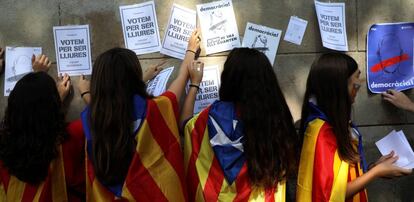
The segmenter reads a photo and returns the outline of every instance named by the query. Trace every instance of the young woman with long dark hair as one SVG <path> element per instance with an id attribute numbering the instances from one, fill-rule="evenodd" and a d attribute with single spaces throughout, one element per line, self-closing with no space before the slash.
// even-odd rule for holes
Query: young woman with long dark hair
<path id="1" fill-rule="evenodd" d="M 210 106 L 192 118 L 186 123 L 184 131 L 185 137 L 185 145 L 184 149 L 186 170 L 190 200 L 195 201 L 247 201 L 251 200 L 276 201 L 286 201 L 286 176 L 295 175 L 298 156 L 298 139 L 290 112 L 278 83 L 276 76 L 269 61 L 265 55 L 257 50 L 246 48 L 236 48 L 231 51 L 225 63 L 221 78 L 221 85 L 219 90 L 220 100 L 215 102 Z M 193 115 L 194 97 L 189 94 L 185 102 L 182 120 L 186 120 Z M 195 94 L 196 90 L 188 92 Z"/>
<path id="2" fill-rule="evenodd" d="M 130 50 L 122 48 L 113 48 L 98 56 L 93 67 L 89 94 L 87 82 L 81 80 L 80 90 L 85 100 L 90 103 L 81 114 L 87 143 L 86 147 L 87 155 L 87 201 L 111 201 L 115 200 L 158 201 L 186 201 L 187 197 L 184 180 L 184 172 L 179 137 L 177 120 L 178 116 L 178 100 L 181 96 L 189 75 L 194 73 L 188 70 L 188 65 L 193 61 L 200 42 L 199 32 L 195 31 L 190 38 L 187 52 L 176 79 L 172 82 L 167 91 L 157 98 L 147 94 L 141 66 L 136 54 Z"/>
<path id="3" fill-rule="evenodd" d="M 65 75 L 58 85 L 46 72 L 50 66 L 50 62 L 46 56 L 42 55 L 33 61 L 33 68 L 35 72 L 26 75 L 18 81 L 8 99 L 8 105 L 6 109 L 0 132 L 0 201 L 82 201 L 85 196 L 85 174 L 78 171 L 84 167 L 84 142 L 81 121 L 75 121 L 69 124 L 65 123 L 64 114 L 62 108 L 62 102 L 69 92 L 70 86 L 69 76 Z"/>
<path id="4" fill-rule="evenodd" d="M 297 195 L 298 201 L 357 201 L 368 201 L 365 188 L 369 182 L 379 177 L 391 177 L 409 174 L 412 171 L 392 165 L 399 157 L 393 157 L 393 153 L 383 157 L 368 170 L 363 153 L 362 137 L 358 130 L 351 121 L 351 108 L 361 84 L 359 77 L 361 73 L 355 60 L 346 54 L 338 53 L 326 53 L 315 60 L 309 72 L 302 110 L 301 133 L 303 140 L 298 176 Z"/>

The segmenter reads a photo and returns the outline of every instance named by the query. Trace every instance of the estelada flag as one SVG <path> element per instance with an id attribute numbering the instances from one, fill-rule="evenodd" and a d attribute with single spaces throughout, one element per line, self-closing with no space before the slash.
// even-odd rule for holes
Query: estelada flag
<path id="1" fill-rule="evenodd" d="M 246 161 L 243 148 L 243 131 L 241 122 L 238 118 L 233 104 L 229 102 L 217 101 L 210 106 L 188 121 L 184 130 L 185 137 L 184 152 L 184 157 L 189 197 L 190 201 L 278 201 L 285 202 L 286 182 L 279 182 L 278 186 L 272 189 L 265 189 L 261 187 L 255 187 L 250 184 L 249 179 Z"/>
<path id="2" fill-rule="evenodd" d="M 93 165 L 90 159 L 92 144 L 91 146 L 92 139 L 89 128 L 89 107 L 82 112 L 82 119 L 87 142 L 86 149 L 87 154 L 86 157 L 87 201 L 114 201 L 119 200 L 126 201 L 187 201 L 186 188 L 184 180 L 184 173 L 182 153 L 179 141 L 179 135 L 177 123 L 178 111 L 178 104 L 175 95 L 170 92 L 166 92 L 160 96 L 153 99 L 145 99 L 137 95 L 134 98 L 134 131 L 135 139 L 137 143 L 136 147 L 136 151 L 131 162 L 126 178 L 123 184 L 107 186 L 102 183 L 95 177 Z"/>
<path id="3" fill-rule="evenodd" d="M 309 103 L 310 114 L 307 119 L 303 145 L 301 153 L 298 177 L 297 192 L 297 201 L 304 202 L 322 202 L 326 201 L 335 202 L 342 202 L 346 201 L 355 202 L 367 202 L 367 195 L 365 189 L 354 195 L 354 197 L 345 201 L 346 189 L 347 183 L 362 175 L 366 169 L 366 165 L 362 147 L 362 138 L 355 126 L 352 127 L 354 133 L 358 136 L 357 140 L 353 142 L 356 148 L 358 145 L 358 150 L 361 159 L 361 163 L 350 164 L 343 160 L 339 157 L 337 144 L 333 129 L 324 113 L 314 103 Z"/>

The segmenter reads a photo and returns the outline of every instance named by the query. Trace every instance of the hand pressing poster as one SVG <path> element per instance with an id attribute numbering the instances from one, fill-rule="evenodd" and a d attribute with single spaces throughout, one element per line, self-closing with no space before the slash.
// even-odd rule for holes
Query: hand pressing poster
<path id="1" fill-rule="evenodd" d="M 147 92 L 152 95 L 157 96 L 158 96 L 165 92 L 166 90 L 166 85 L 170 76 L 172 73 L 174 69 L 174 67 L 168 67 L 170 68 L 166 68 L 159 72 L 159 73 L 155 78 L 148 82 L 147 87 Z"/>
<path id="2" fill-rule="evenodd" d="M 156 14 L 154 1 L 150 1 L 144 3 L 132 5 L 124 6 L 120 6 L 120 12 L 123 31 L 125 44 L 125 47 L 134 51 L 138 55 L 156 52 L 160 51 L 160 39 L 159 34 Z"/>
<path id="3" fill-rule="evenodd" d="M 372 25 L 367 34 L 367 79 L 368 87 L 372 93 L 378 93 L 384 92 L 389 89 L 394 89 L 399 91 L 408 89 L 414 87 L 414 68 L 413 64 L 414 32 L 414 23 L 388 23 L 384 24 L 376 24 Z"/>
<path id="4" fill-rule="evenodd" d="M 200 22 L 202 34 L 203 41 L 204 47 L 205 45 L 206 54 L 210 54 L 220 52 L 231 50 L 236 47 L 240 47 L 240 42 L 238 30 L 236 21 L 231 0 L 224 0 L 203 4 L 197 5 L 197 12 Z"/>
<path id="5" fill-rule="evenodd" d="M 212 66 L 208 66 L 204 67 L 203 76 L 202 80 L 200 84 L 200 88 L 198 92 L 197 93 L 194 106 L 194 114 L 196 114 L 200 112 L 211 104 L 215 101 L 219 99 L 220 76 L 220 72 L 218 67 L 219 66 L 216 65 Z M 189 85 L 189 81 L 186 88 L 186 89 L 188 93 Z"/>
<path id="6" fill-rule="evenodd" d="M 324 47 L 335 50 L 342 51 L 348 51 L 348 47 L 346 30 L 345 13 L 345 3 L 326 3 L 315 1 L 315 5 L 320 31 L 322 42 Z"/>
<path id="7" fill-rule="evenodd" d="M 193 31 L 196 27 L 196 11 L 188 9 L 175 4 L 173 4 L 169 21 L 164 38 L 162 45 L 161 52 L 163 54 L 180 59 L 184 59 L 190 36 Z"/>
<path id="8" fill-rule="evenodd" d="M 32 68 L 32 57 L 33 55 L 37 56 L 42 54 L 42 47 L 6 47 L 6 52 L 5 59 L 6 57 L 5 66 L 4 92 L 4 96 L 9 96 L 9 95 L 18 81 L 24 76 L 29 73 L 33 71 Z"/>
<path id="9" fill-rule="evenodd" d="M 91 56 L 90 46 L 89 27 L 88 25 L 81 25 L 77 26 L 61 26 L 53 27 L 56 55 L 58 75 L 66 73 L 71 76 L 76 75 L 90 75 L 92 71 Z"/>
<path id="10" fill-rule="evenodd" d="M 275 59 L 282 31 L 264 26 L 255 24 L 248 22 L 246 28 L 243 40 L 242 46 L 256 49 L 264 53 L 267 57 L 273 66 Z"/>

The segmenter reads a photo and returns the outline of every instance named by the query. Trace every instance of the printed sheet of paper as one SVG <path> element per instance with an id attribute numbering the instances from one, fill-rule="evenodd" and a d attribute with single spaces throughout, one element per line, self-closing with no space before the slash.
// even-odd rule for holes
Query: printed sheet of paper
<path id="1" fill-rule="evenodd" d="M 154 1 L 150 1 L 144 3 L 124 6 L 120 6 L 120 12 L 123 31 L 125 44 L 125 47 L 134 51 L 138 55 L 156 52 L 160 51 L 160 39 L 157 21 L 155 6 Z"/>
<path id="2" fill-rule="evenodd" d="M 196 27 L 196 11 L 188 9 L 178 5 L 173 4 L 168 25 L 166 31 L 160 52 L 163 54 L 180 59 L 184 59 L 184 58 L 188 44 L 189 39 L 192 33 Z"/>
<path id="3" fill-rule="evenodd" d="M 31 60 L 33 55 L 37 56 L 42 54 L 42 47 L 11 47 L 7 46 L 6 48 L 5 57 L 6 61 L 5 62 L 5 68 L 4 91 L 4 96 L 8 96 L 13 89 L 17 82 L 24 76 L 29 73 L 33 71 L 32 68 L 32 62 Z"/>
<path id="4" fill-rule="evenodd" d="M 273 66 L 275 59 L 282 31 L 264 26 L 255 24 L 248 22 L 246 26 L 245 34 L 244 34 L 242 46 L 245 47 L 254 48 L 264 53 L 267 57 Z"/>
<path id="5" fill-rule="evenodd" d="M 200 23 L 202 34 L 203 42 L 207 55 L 209 54 L 231 50 L 236 47 L 240 47 L 240 39 L 234 12 L 232 2 L 231 0 L 223 0 L 204 4 L 197 5 L 197 12 Z"/>
<path id="6" fill-rule="evenodd" d="M 215 101 L 219 99 L 220 76 L 220 71 L 218 65 L 214 65 L 212 66 L 208 66 L 204 67 L 204 69 L 202 81 L 200 84 L 200 89 L 197 94 L 196 96 L 194 108 L 194 114 L 196 114 L 200 112 L 211 104 Z M 190 81 L 189 81 L 186 88 L 187 92 L 188 92 Z"/>
<path id="7" fill-rule="evenodd" d="M 170 76 L 172 73 L 174 69 L 174 65 L 173 67 L 166 68 L 159 72 L 159 74 L 147 84 L 147 92 L 155 96 L 159 96 L 160 95 L 166 91 L 166 85 L 168 81 Z"/>
<path id="8" fill-rule="evenodd" d="M 284 40 L 298 45 L 301 45 L 304 34 L 306 30 L 307 24 L 308 23 L 307 21 L 302 19 L 295 16 L 291 16 L 290 19 L 284 38 Z"/>
<path id="9" fill-rule="evenodd" d="M 401 167 L 409 169 L 414 168 L 414 153 L 403 131 L 397 131 L 393 130 L 386 136 L 380 140 L 375 143 L 382 155 L 386 155 L 390 153 L 392 151 L 396 152 L 395 153 L 399 158 L 395 163 L 395 165 Z"/>
<path id="10" fill-rule="evenodd" d="M 57 26 L 53 27 L 54 38 L 56 54 L 57 64 L 57 69 L 58 75 L 66 73 L 70 75 L 90 75 L 92 71 L 91 56 L 90 44 L 89 25 L 80 25 L 78 26 Z"/>
<path id="11" fill-rule="evenodd" d="M 348 51 L 348 46 L 346 30 L 345 3 L 326 3 L 315 1 L 315 5 L 321 36 L 322 41 L 324 47 L 335 50 L 342 51 Z"/>

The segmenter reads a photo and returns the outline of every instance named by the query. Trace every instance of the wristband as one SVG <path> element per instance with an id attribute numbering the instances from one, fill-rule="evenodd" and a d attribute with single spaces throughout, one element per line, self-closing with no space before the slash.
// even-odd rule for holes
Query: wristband
<path id="1" fill-rule="evenodd" d="M 187 50 L 186 52 L 191 52 L 195 54 L 196 54 L 196 52 L 191 50 Z"/>
<path id="2" fill-rule="evenodd" d="M 198 91 L 200 88 L 199 86 L 194 84 L 190 84 L 189 87 L 193 87 L 197 88 Z"/>

